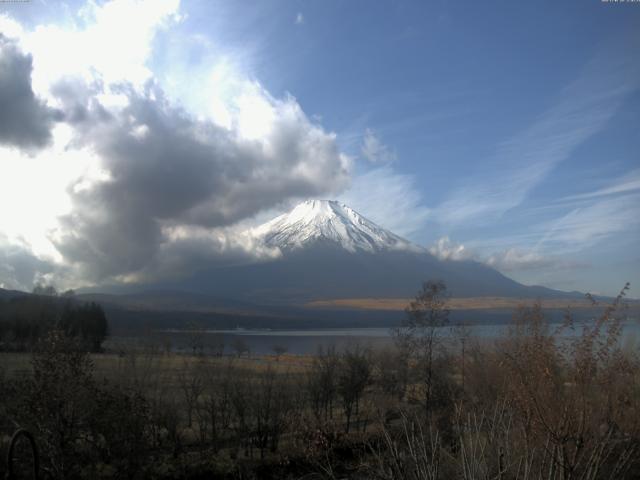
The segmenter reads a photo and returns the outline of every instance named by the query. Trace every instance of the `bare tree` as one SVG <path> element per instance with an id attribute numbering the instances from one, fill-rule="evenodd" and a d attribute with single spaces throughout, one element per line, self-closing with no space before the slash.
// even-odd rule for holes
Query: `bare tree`
<path id="1" fill-rule="evenodd" d="M 396 403 L 400 402 L 404 399 L 408 384 L 409 378 L 409 360 L 406 349 L 400 348 L 394 349 L 387 349 L 377 352 L 375 362 L 377 369 L 377 379 L 382 391 L 396 399 Z"/>
<path id="2" fill-rule="evenodd" d="M 269 367 L 266 371 L 261 373 L 254 386 L 251 405 L 252 422 L 254 429 L 255 442 L 260 451 L 260 457 L 263 458 L 267 447 L 274 453 L 278 446 L 280 438 L 285 428 L 287 413 L 289 406 L 289 396 L 288 375 L 278 373 Z"/>
<path id="3" fill-rule="evenodd" d="M 202 360 L 195 361 L 188 358 L 184 358 L 183 367 L 179 373 L 178 382 L 182 393 L 187 416 L 187 427 L 192 428 L 193 413 L 204 390 L 203 368 Z"/>
<path id="4" fill-rule="evenodd" d="M 342 399 L 343 410 L 346 418 L 345 433 L 349 432 L 353 414 L 358 415 L 362 395 L 370 380 L 371 372 L 370 360 L 367 352 L 357 347 L 344 351 L 344 353 L 341 358 L 339 374 L 338 375 L 338 391 Z"/>
<path id="5" fill-rule="evenodd" d="M 204 390 L 197 411 L 201 442 L 206 443 L 209 439 L 215 453 L 219 449 L 223 438 L 230 428 L 233 414 L 231 405 L 233 380 L 237 374 L 233 361 L 229 360 L 224 366 L 207 368 L 204 377 Z"/>
<path id="6" fill-rule="evenodd" d="M 251 440 L 252 429 L 251 420 L 251 405 L 252 387 L 249 380 L 246 375 L 239 375 L 238 370 L 232 379 L 230 399 L 233 415 L 231 424 L 235 437 L 236 448 L 243 448 L 245 456 L 253 455 L 253 444 Z"/>
<path id="7" fill-rule="evenodd" d="M 187 342 L 192 354 L 195 355 L 201 355 L 204 349 L 203 336 L 203 327 L 198 323 L 193 321 L 189 321 L 186 327 L 187 337 Z"/>
<path id="8" fill-rule="evenodd" d="M 333 406 L 337 392 L 337 373 L 339 362 L 339 358 L 335 351 L 335 348 L 331 347 L 325 353 L 321 348 L 314 358 L 310 369 L 307 375 L 306 389 L 308 394 L 312 410 L 317 420 L 323 419 L 326 422 L 328 418 L 333 417 Z"/>
<path id="9" fill-rule="evenodd" d="M 503 348 L 504 362 L 511 374 L 509 391 L 525 436 L 525 443 L 538 446 L 540 453 L 530 463 L 534 469 L 543 465 L 549 472 L 545 478 L 560 478 L 564 480 L 600 478 L 600 473 L 606 464 L 609 478 L 623 478 L 640 449 L 640 403 L 637 399 L 637 373 L 640 366 L 637 361 L 626 359 L 620 350 L 619 341 L 621 316 L 617 315 L 623 307 L 627 285 L 611 305 L 606 306 L 600 316 L 590 323 L 583 326 L 582 334 L 573 339 L 562 341 L 551 332 L 540 305 L 520 310 L 515 327 Z M 570 312 L 562 329 L 574 326 Z"/>
<path id="10" fill-rule="evenodd" d="M 406 317 L 400 328 L 395 331 L 395 339 L 397 347 L 408 358 L 413 358 L 418 368 L 420 382 L 423 388 L 422 392 L 425 411 L 429 413 L 431 408 L 434 380 L 434 361 L 440 342 L 441 328 L 447 325 L 449 320 L 449 310 L 447 306 L 448 297 L 445 284 L 440 281 L 427 281 L 422 286 L 421 290 L 405 310 Z"/>
<path id="11" fill-rule="evenodd" d="M 470 334 L 471 333 L 466 322 L 463 321 L 452 327 L 452 333 L 457 340 L 460 346 L 460 363 L 461 385 L 463 396 L 465 391 L 466 371 L 466 358 Z"/>
<path id="12" fill-rule="evenodd" d="M 40 343 L 32 358 L 33 377 L 27 384 L 26 401 L 20 406 L 25 410 L 26 418 L 30 423 L 29 427 L 37 434 L 43 454 L 49 461 L 52 474 L 56 478 L 67 478 L 78 474 L 79 470 L 81 443 L 88 423 L 96 412 L 96 399 L 98 395 L 98 388 L 92 377 L 94 366 L 86 351 L 79 347 L 78 343 L 66 336 L 60 331 L 53 331 Z"/>

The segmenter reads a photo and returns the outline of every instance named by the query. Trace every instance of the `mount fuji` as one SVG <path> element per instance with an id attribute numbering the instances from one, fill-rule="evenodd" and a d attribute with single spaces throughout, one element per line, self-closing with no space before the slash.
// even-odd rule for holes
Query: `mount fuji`
<path id="1" fill-rule="evenodd" d="M 254 229 L 252 233 L 264 242 L 267 246 L 280 248 L 284 252 L 307 247 L 313 244 L 321 244 L 338 246 L 351 253 L 362 252 L 370 253 L 399 250 L 408 250 L 417 252 L 424 251 L 421 248 L 375 224 L 344 204 L 335 201 L 323 200 L 309 200 L 298 205 L 292 210 Z"/>
<path id="2" fill-rule="evenodd" d="M 234 328 L 240 325 L 249 328 L 297 328 L 387 325 L 396 324 L 406 303 L 427 280 L 444 280 L 450 294 L 469 306 L 452 313 L 452 320 L 477 321 L 508 321 L 511 317 L 511 307 L 504 309 L 500 304 L 516 305 L 524 299 L 538 298 L 563 303 L 566 299 L 582 297 L 578 292 L 562 292 L 538 286 L 526 286 L 514 281 L 487 265 L 473 261 L 440 260 L 425 249 L 381 227 L 342 203 L 324 200 L 311 200 L 297 205 L 293 210 L 245 232 L 258 246 L 279 254 L 268 259 L 239 265 L 205 266 L 189 277 L 153 284 L 106 287 L 82 291 L 83 300 L 101 302 L 114 329 L 124 331 L 150 325 L 165 328 L 181 328 L 187 324 L 206 325 L 211 328 Z M 393 312 L 378 307 L 394 303 Z"/>
<path id="3" fill-rule="evenodd" d="M 297 205 L 293 210 L 250 230 L 249 234 L 267 247 L 278 249 L 282 253 L 277 259 L 246 265 L 239 265 L 204 269 L 173 287 L 262 304 L 298 304 L 314 300 L 364 297 L 409 298 L 419 289 L 422 282 L 431 279 L 444 280 L 451 294 L 458 297 L 560 297 L 568 294 L 541 287 L 525 286 L 510 279 L 491 267 L 475 261 L 440 260 L 421 247 L 379 226 L 342 203 L 326 200 L 310 200 Z"/>

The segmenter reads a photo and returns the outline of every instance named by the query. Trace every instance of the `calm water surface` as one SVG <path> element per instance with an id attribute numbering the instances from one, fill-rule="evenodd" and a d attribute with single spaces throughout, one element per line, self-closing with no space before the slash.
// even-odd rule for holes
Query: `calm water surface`
<path id="1" fill-rule="evenodd" d="M 320 348 L 335 347 L 339 350 L 355 344 L 377 348 L 392 345 L 391 328 L 356 328 L 338 329 L 261 330 L 210 330 L 195 332 L 180 330 L 168 330 L 156 333 L 153 338 L 137 339 L 144 342 L 155 342 L 159 348 L 170 348 L 175 351 L 188 351 L 196 344 L 206 352 L 218 351 L 224 343 L 224 353 L 234 353 L 234 344 L 243 343 L 255 354 L 272 354 L 275 346 L 279 346 L 294 354 L 314 354 Z M 470 338 L 489 340 L 505 335 L 509 328 L 509 324 L 466 326 Z M 626 320 L 623 325 L 622 342 L 629 345 L 637 345 L 640 340 L 640 320 Z M 438 330 L 440 336 L 452 339 L 459 335 L 453 327 L 444 327 Z M 136 342 L 136 339 L 114 338 L 110 343 L 115 347 L 120 343 Z M 582 329 L 579 325 L 572 330 L 565 330 L 562 335 L 569 336 L 579 335 Z"/>

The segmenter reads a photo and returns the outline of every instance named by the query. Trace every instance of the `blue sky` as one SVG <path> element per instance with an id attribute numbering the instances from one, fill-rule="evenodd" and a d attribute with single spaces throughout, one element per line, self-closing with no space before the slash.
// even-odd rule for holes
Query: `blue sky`
<path id="1" fill-rule="evenodd" d="M 249 81 L 270 104 L 295 103 L 310 123 L 330 135 L 350 166 L 347 180 L 310 189 L 316 194 L 340 198 L 367 217 L 447 258 L 471 258 L 491 264 L 516 280 L 563 289 L 614 294 L 629 280 L 632 296 L 639 296 L 640 272 L 640 3 L 607 3 L 599 1 L 537 2 L 395 2 L 301 1 L 183 1 L 151 27 L 144 54 L 131 60 L 143 63 L 172 104 L 181 107 L 195 118 L 208 118 L 223 124 L 229 121 L 228 99 L 242 96 Z M 62 7 L 35 1 L 28 4 L 5 4 L 0 9 L 26 31 L 35 32 L 45 24 L 76 31 L 96 21 L 97 15 L 81 15 L 78 11 L 103 7 L 72 3 Z M 286 195 L 266 208 L 233 219 L 252 223 L 309 195 Z M 34 59 L 34 90 L 45 98 L 44 88 L 36 89 L 38 62 L 37 42 L 22 41 Z M 254 119 L 261 115 L 247 106 L 246 114 Z M 263 131 L 252 124 L 252 136 Z"/>

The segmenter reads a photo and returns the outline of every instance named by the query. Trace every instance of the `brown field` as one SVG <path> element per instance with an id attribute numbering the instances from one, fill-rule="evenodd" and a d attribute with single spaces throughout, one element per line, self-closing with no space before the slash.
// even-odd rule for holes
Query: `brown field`
<path id="1" fill-rule="evenodd" d="M 89 354 L 95 369 L 96 377 L 120 381 L 127 380 L 158 378 L 171 381 L 181 376 L 184 371 L 197 363 L 206 368 L 222 368 L 231 361 L 237 369 L 249 372 L 260 373 L 269 369 L 279 373 L 296 374 L 306 372 L 313 360 L 311 356 L 284 354 L 280 356 L 272 355 L 253 355 L 249 357 L 226 356 L 222 357 L 201 355 L 199 356 L 174 353 L 143 353 L 128 352 L 124 355 L 113 353 Z M 0 368 L 6 375 L 27 375 L 31 373 L 31 353 L 0 352 Z"/>
<path id="2" fill-rule="evenodd" d="M 350 298 L 348 299 L 334 299 L 318 300 L 307 303 L 305 306 L 312 308 L 346 308 L 372 310 L 403 311 L 412 300 L 405 298 Z M 532 303 L 533 299 L 498 297 L 461 297 L 459 298 L 451 298 L 448 303 L 448 307 L 452 310 L 513 309 L 519 306 Z M 551 309 L 576 308 L 592 308 L 591 302 L 586 299 L 545 299 L 540 301 L 542 307 Z"/>

